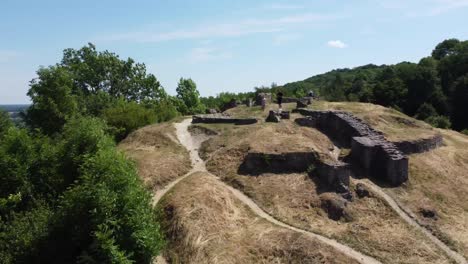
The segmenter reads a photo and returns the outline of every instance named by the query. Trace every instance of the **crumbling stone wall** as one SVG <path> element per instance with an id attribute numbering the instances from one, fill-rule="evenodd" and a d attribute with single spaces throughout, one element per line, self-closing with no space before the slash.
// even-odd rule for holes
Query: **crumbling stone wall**
<path id="1" fill-rule="evenodd" d="M 284 173 L 303 172 L 307 171 L 309 166 L 315 162 L 318 158 L 311 152 L 297 152 L 273 154 L 267 153 L 249 152 L 245 157 L 243 162 L 239 168 L 239 173 L 245 175 L 259 175 L 265 173 Z"/>
<path id="2" fill-rule="evenodd" d="M 349 178 L 351 173 L 349 164 L 339 161 L 333 162 L 321 160 L 318 154 L 311 152 L 297 152 L 274 154 L 251 152 L 249 152 L 245 157 L 243 162 L 239 168 L 238 173 L 244 175 L 251 175 L 256 176 L 265 173 L 298 173 L 309 172 L 318 177 L 322 185 L 327 187 L 327 189 L 342 193 L 349 192 Z"/>
<path id="3" fill-rule="evenodd" d="M 272 94 L 270 93 L 258 93 L 255 99 L 255 105 L 259 106 L 262 105 L 262 98 L 265 97 L 267 105 L 268 104 L 272 102 Z"/>
<path id="4" fill-rule="evenodd" d="M 351 147 L 351 158 L 355 163 L 363 168 L 366 174 L 385 180 L 393 185 L 399 185 L 407 180 L 408 176 L 408 159 L 406 155 L 398 149 L 396 145 L 386 140 L 382 134 L 374 129 L 358 118 L 347 112 L 333 111 L 315 111 L 304 109 L 297 110 L 302 114 L 308 116 L 307 118 L 300 118 L 295 120 L 299 125 L 315 127 L 322 131 L 343 146 Z"/>
<path id="5" fill-rule="evenodd" d="M 194 115 L 192 118 L 192 123 L 230 123 L 238 125 L 245 125 L 257 123 L 257 119 L 253 118 L 234 118 L 230 116 L 222 114 L 207 114 L 205 115 Z"/>
<path id="6" fill-rule="evenodd" d="M 412 141 L 406 141 L 394 142 L 394 143 L 403 153 L 407 155 L 411 154 L 420 153 L 426 152 L 437 148 L 443 145 L 443 138 L 441 134 L 438 134 L 434 136 L 429 138 L 420 139 Z"/>

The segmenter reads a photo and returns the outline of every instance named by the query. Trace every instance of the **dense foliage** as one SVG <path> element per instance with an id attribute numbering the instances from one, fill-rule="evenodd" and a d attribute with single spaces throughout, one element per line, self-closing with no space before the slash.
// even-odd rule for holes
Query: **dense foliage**
<path id="1" fill-rule="evenodd" d="M 312 90 L 326 100 L 335 101 L 353 101 L 370 102 L 398 109 L 409 115 L 422 119 L 436 126 L 445 128 L 451 125 L 454 129 L 461 130 L 468 128 L 468 116 L 465 111 L 468 103 L 468 41 L 460 41 L 456 39 L 449 39 L 438 44 L 433 51 L 431 56 L 422 59 L 417 63 L 404 62 L 394 65 L 367 65 L 350 69 L 338 69 L 297 82 L 289 83 L 279 87 L 273 87 L 265 90 L 275 92 L 280 89 L 287 96 L 304 96 L 308 91 Z"/>
<path id="2" fill-rule="evenodd" d="M 172 97 L 167 94 L 154 75 L 146 73 L 146 68 L 144 64 L 136 63 L 131 59 L 123 60 L 113 53 L 107 51 L 101 52 L 97 51 L 94 45 L 90 44 L 78 50 L 65 49 L 62 61 L 52 66 L 41 68 L 37 71 L 38 78 L 31 81 L 31 86 L 28 94 L 31 98 L 32 104 L 29 108 L 26 115 L 26 122 L 30 127 L 39 129 L 47 135 L 60 132 L 65 123 L 71 118 L 78 116 L 93 116 L 103 118 L 111 127 L 115 134 L 116 139 L 121 139 L 138 127 L 158 121 L 166 121 L 180 114 L 190 114 L 204 112 L 204 107 L 200 102 L 199 93 L 194 82 L 190 79 L 181 79 L 177 91 L 177 97 Z"/>
<path id="3" fill-rule="evenodd" d="M 134 130 L 147 124 L 169 120 L 178 115 L 174 103 L 179 100 L 168 96 L 152 74 L 147 74 L 143 64 L 134 63 L 132 59 L 120 60 L 114 53 L 98 52 L 91 44 L 79 50 L 66 49 L 61 63 L 38 70 L 38 78 L 32 81 L 28 94 L 34 102 L 25 114 L 26 128 L 21 128 L 13 125 L 6 113 L 0 112 L 0 221 L 0 263 L 150 263 L 152 258 L 157 255 L 164 244 L 156 214 L 151 205 L 150 195 L 139 180 L 134 164 L 126 159 L 115 147 L 115 139 L 120 140 Z"/>
<path id="4" fill-rule="evenodd" d="M 195 83 L 192 79 L 187 79 L 181 78 L 176 89 L 177 97 L 180 101 L 178 105 L 178 111 L 185 115 L 192 114 L 201 113 L 205 113 L 205 107 L 200 101 L 200 96 Z"/>
<path id="5" fill-rule="evenodd" d="M 0 176 L 2 182 L 0 192 L 0 263 L 66 263 L 75 262 L 98 263 L 149 263 L 152 257 L 162 246 L 162 239 L 154 211 L 150 205 L 150 196 L 139 181 L 134 166 L 116 151 L 113 139 L 106 135 L 107 128 L 103 122 L 96 118 L 83 117 L 68 120 L 61 134 L 53 138 L 29 133 L 24 129 L 10 127 L 2 137 L 0 145 Z"/>

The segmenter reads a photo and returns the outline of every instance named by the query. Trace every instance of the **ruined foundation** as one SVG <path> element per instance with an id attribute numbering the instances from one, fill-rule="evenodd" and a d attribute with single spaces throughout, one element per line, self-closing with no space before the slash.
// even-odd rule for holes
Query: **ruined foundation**
<path id="1" fill-rule="evenodd" d="M 226 115 L 220 114 L 207 114 L 205 115 L 194 115 L 192 118 L 192 123 L 229 123 L 239 125 L 245 125 L 257 123 L 257 119 L 253 118 L 234 118 Z"/>
<path id="2" fill-rule="evenodd" d="M 351 159 L 364 170 L 365 174 L 384 180 L 393 185 L 400 185 L 408 179 L 408 159 L 404 153 L 400 151 L 398 147 L 391 142 L 387 141 L 381 133 L 375 130 L 358 118 L 347 112 L 333 111 L 315 111 L 304 109 L 298 109 L 300 113 L 309 117 L 296 119 L 296 121 L 299 125 L 315 127 L 328 135 L 339 144 L 346 147 L 351 147 Z"/>
<path id="3" fill-rule="evenodd" d="M 443 145 L 443 139 L 442 135 L 438 134 L 430 138 L 419 139 L 414 141 L 406 141 L 394 142 L 395 145 L 406 155 L 426 152 L 437 148 Z"/>
<path id="4" fill-rule="evenodd" d="M 324 161 L 320 159 L 318 154 L 311 152 L 298 152 L 275 154 L 260 153 L 254 152 L 249 152 L 245 157 L 243 162 L 239 168 L 239 174 L 257 176 L 266 173 L 300 173 L 309 172 L 318 177 L 322 185 L 327 186 L 328 189 L 342 193 L 348 191 L 350 179 L 349 178 L 351 173 L 349 164 L 338 161 L 336 162 Z"/>

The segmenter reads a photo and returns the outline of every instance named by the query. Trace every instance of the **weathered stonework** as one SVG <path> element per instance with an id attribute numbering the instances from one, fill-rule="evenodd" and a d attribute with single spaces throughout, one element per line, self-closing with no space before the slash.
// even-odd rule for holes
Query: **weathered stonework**
<path id="1" fill-rule="evenodd" d="M 263 97 L 265 97 L 267 105 L 268 104 L 272 102 L 272 94 L 270 93 L 261 93 L 257 94 L 257 95 L 255 99 L 255 105 L 259 106 L 262 105 L 262 101 Z"/>
<path id="2" fill-rule="evenodd" d="M 279 112 L 279 111 L 270 110 L 269 113 L 269 114 L 266 119 L 266 122 L 278 122 L 282 119 L 290 119 L 290 112 L 288 111 L 283 111 Z"/>
<path id="3" fill-rule="evenodd" d="M 349 178 L 351 173 L 349 164 L 342 162 L 328 163 L 330 162 L 316 162 L 316 175 L 319 177 L 320 181 L 338 192 L 342 193 L 344 192 L 348 192 L 350 179 Z"/>
<path id="4" fill-rule="evenodd" d="M 443 145 L 443 138 L 441 134 L 438 134 L 434 136 L 429 138 L 420 139 L 412 141 L 406 141 L 394 142 L 394 143 L 403 153 L 407 155 L 411 154 L 420 153 L 426 152 L 437 148 Z"/>
<path id="5" fill-rule="evenodd" d="M 244 159 L 244 160 L 239 169 L 240 174 L 255 175 L 259 175 L 265 173 L 291 173 L 295 172 L 298 173 L 307 171 L 310 165 L 316 162 L 317 158 L 314 153 L 308 152 L 297 152 L 274 154 L 253 152 L 249 152 Z"/>
<path id="6" fill-rule="evenodd" d="M 304 108 L 308 106 L 306 105 L 308 105 L 306 101 L 302 100 L 298 100 L 296 106 L 296 108 Z"/>
<path id="7" fill-rule="evenodd" d="M 194 115 L 192 118 L 192 123 L 230 123 L 238 125 L 245 125 L 257 123 L 257 119 L 253 118 L 234 118 L 230 116 L 222 114 L 207 114 L 205 115 Z"/>
<path id="8" fill-rule="evenodd" d="M 259 175 L 265 173 L 297 173 L 310 172 L 312 175 L 317 176 L 321 183 L 329 189 L 342 193 L 348 192 L 349 188 L 349 178 L 351 173 L 349 164 L 340 161 L 334 162 L 329 162 L 321 160 L 318 155 L 312 152 L 297 152 L 274 154 L 250 152 L 245 157 L 243 162 L 239 168 L 239 173 L 246 175 Z"/>
<path id="9" fill-rule="evenodd" d="M 407 180 L 408 176 L 408 158 L 398 148 L 395 144 L 386 140 L 381 132 L 377 131 L 358 118 L 347 112 L 333 111 L 314 111 L 306 109 L 297 109 L 302 114 L 308 116 L 307 118 L 300 118 L 295 120 L 299 125 L 315 127 L 322 131 L 343 146 L 351 146 L 351 158 L 355 163 L 363 168 L 366 174 L 385 180 L 393 185 L 399 185 Z"/>

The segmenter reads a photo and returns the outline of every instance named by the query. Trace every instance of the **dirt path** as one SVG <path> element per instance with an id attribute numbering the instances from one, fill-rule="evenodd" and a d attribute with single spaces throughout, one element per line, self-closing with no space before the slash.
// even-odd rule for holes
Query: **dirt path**
<path id="1" fill-rule="evenodd" d="M 380 262 L 373 258 L 365 255 L 351 248 L 332 239 L 304 230 L 292 226 L 277 220 L 263 210 L 253 201 L 240 191 L 226 184 L 220 180 L 221 183 L 228 189 L 241 201 L 246 205 L 256 214 L 260 217 L 274 224 L 303 234 L 318 240 L 333 247 L 344 254 L 362 263 L 367 263 L 372 264 Z M 193 169 L 187 174 L 172 182 L 164 188 L 158 191 L 154 196 L 153 203 L 157 204 L 160 199 L 176 184 L 191 174 L 198 171 L 203 172 L 207 172 L 204 161 L 198 156 L 198 149 L 202 142 L 192 137 L 188 130 L 188 128 L 191 123 L 191 119 L 186 119 L 180 123 L 175 124 L 176 128 L 177 137 L 182 145 L 186 147 L 190 154 Z M 210 174 L 218 180 L 220 179 L 214 175 Z"/>
<path id="2" fill-rule="evenodd" d="M 409 209 L 407 209 L 385 192 L 378 186 L 374 184 L 374 183 L 367 179 L 353 179 L 353 182 L 363 184 L 367 187 L 373 192 L 377 194 L 380 198 L 384 199 L 391 208 L 405 221 L 410 225 L 418 229 L 428 238 L 433 242 L 450 257 L 458 263 L 461 264 L 467 264 L 466 260 L 463 256 L 449 248 L 446 244 L 441 241 L 415 220 L 416 219 Z"/>

